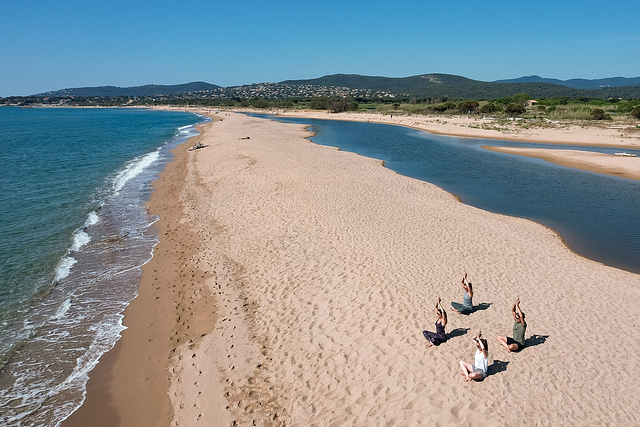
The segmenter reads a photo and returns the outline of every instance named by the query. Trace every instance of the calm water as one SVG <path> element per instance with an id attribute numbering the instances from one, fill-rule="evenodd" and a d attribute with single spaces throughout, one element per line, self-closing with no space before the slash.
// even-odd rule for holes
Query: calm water
<path id="1" fill-rule="evenodd" d="M 433 183 L 461 198 L 464 203 L 493 212 L 531 219 L 547 226 L 558 232 L 573 250 L 588 258 L 640 274 L 640 182 L 562 167 L 537 159 L 492 152 L 480 147 L 488 145 L 579 149 L 613 154 L 620 149 L 535 144 L 496 140 L 460 138 L 436 135 L 399 126 L 337 121 L 300 119 L 284 119 L 273 116 L 277 120 L 310 125 L 310 130 L 316 133 L 312 140 L 319 144 L 334 146 L 369 157 L 383 160 L 387 167 L 401 174 Z M 640 160 L 640 150 L 624 150 L 638 155 Z"/>
<path id="2" fill-rule="evenodd" d="M 25 109 L 2 107 L 0 111 L 0 274 L 0 425 L 19 426 L 55 426 L 79 406 L 83 399 L 87 375 L 102 354 L 113 346 L 122 329 L 122 312 L 137 290 L 141 266 L 149 260 L 158 235 L 152 224 L 157 220 L 147 215 L 143 205 L 150 193 L 150 184 L 171 157 L 169 150 L 196 133 L 192 125 L 204 119 L 189 113 L 120 109 Z"/>

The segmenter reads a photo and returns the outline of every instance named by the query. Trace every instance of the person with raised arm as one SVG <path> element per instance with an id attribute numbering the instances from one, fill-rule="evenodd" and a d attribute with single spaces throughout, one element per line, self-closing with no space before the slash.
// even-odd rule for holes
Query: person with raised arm
<path id="1" fill-rule="evenodd" d="M 509 351 L 509 352 L 522 350 L 525 346 L 525 334 L 527 325 L 525 320 L 525 316 L 520 307 L 520 300 L 518 298 L 512 307 L 512 315 L 514 319 L 513 332 L 513 338 L 502 336 L 497 336 L 497 341 Z"/>
<path id="2" fill-rule="evenodd" d="M 459 363 L 462 370 L 462 375 L 465 376 L 465 381 L 469 381 L 473 380 L 477 381 L 481 381 L 487 376 L 488 368 L 488 344 L 486 339 L 480 338 L 482 334 L 480 330 L 477 335 L 472 338 L 476 347 L 476 351 L 473 365 L 461 360 Z"/>
<path id="3" fill-rule="evenodd" d="M 424 331 L 423 330 L 423 334 L 429 342 L 429 346 L 438 345 L 446 341 L 447 339 L 445 331 L 445 327 L 447 323 L 447 316 L 446 312 L 441 304 L 441 298 L 438 299 L 435 305 L 435 310 L 438 318 L 435 323 L 436 332 Z"/>
<path id="4" fill-rule="evenodd" d="M 461 281 L 461 284 L 465 292 L 463 296 L 463 302 L 462 304 L 455 302 L 451 303 L 453 310 L 461 314 L 469 314 L 474 311 L 473 304 L 473 288 L 472 284 L 467 279 L 467 274 L 466 271 Z"/>

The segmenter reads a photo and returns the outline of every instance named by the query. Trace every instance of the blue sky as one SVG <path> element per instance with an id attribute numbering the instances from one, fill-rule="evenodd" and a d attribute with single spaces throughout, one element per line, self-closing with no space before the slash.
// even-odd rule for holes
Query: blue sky
<path id="1" fill-rule="evenodd" d="M 201 81 L 227 86 L 317 77 L 338 73 L 402 77 L 427 73 L 448 73 L 486 81 L 530 75 L 563 79 L 577 78 L 640 77 L 640 0 L 596 1 L 454 1 L 379 1 L 375 0 L 309 1 L 199 1 L 72 0 L 28 1 L 0 0 L 0 96 L 25 95 L 71 87 L 111 85 L 116 86 L 135 86 L 147 84 L 173 84 Z"/>

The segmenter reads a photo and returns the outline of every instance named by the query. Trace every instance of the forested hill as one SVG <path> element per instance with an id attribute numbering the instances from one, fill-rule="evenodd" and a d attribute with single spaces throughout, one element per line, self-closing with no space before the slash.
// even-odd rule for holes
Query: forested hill
<path id="1" fill-rule="evenodd" d="M 48 96 L 52 97 L 71 96 L 92 97 L 96 96 L 101 97 L 118 97 L 122 96 L 129 97 L 180 94 L 215 90 L 220 88 L 220 86 L 203 82 L 191 82 L 191 83 L 172 85 L 148 85 L 132 87 L 120 87 L 110 86 L 71 88 L 39 94 L 34 96 Z"/>
<path id="2" fill-rule="evenodd" d="M 536 75 L 526 76 L 515 79 L 498 80 L 494 83 L 515 83 L 538 82 L 543 82 L 567 86 L 576 89 L 598 89 L 610 87 L 637 86 L 640 86 L 640 77 L 631 78 L 619 77 L 596 79 L 576 79 L 562 80 L 550 78 L 543 78 Z"/>
<path id="3" fill-rule="evenodd" d="M 600 98 L 618 97 L 623 98 L 640 98 L 640 86 L 608 88 L 593 90 L 580 90 L 561 85 L 545 82 L 532 82 L 510 83 L 485 82 L 474 80 L 459 76 L 446 74 L 426 74 L 401 78 L 378 77 L 347 74 L 335 74 L 307 80 L 288 80 L 279 83 L 290 85 L 340 86 L 355 89 L 369 89 L 373 91 L 382 91 L 400 95 L 406 95 L 420 97 L 442 97 L 466 99 L 494 99 L 511 96 L 516 93 L 528 93 L 533 98 L 543 98 L 564 97 L 575 98 L 579 97 Z"/>
<path id="4" fill-rule="evenodd" d="M 627 99 L 640 97 L 640 79 L 615 80 L 619 83 L 639 80 L 636 86 L 615 87 L 611 86 L 597 89 L 579 89 L 546 81 L 523 81 L 527 80 L 553 80 L 530 76 L 509 83 L 499 82 L 483 82 L 455 75 L 443 74 L 428 74 L 399 78 L 345 74 L 335 74 L 313 79 L 299 80 L 289 80 L 278 83 L 264 83 L 224 88 L 210 83 L 198 82 L 167 86 L 159 85 L 151 85 L 132 87 L 101 86 L 97 87 L 71 88 L 34 95 L 36 97 L 103 97 L 107 98 L 126 97 L 179 97 L 192 99 L 205 98 L 218 98 L 222 99 L 245 98 L 288 99 L 286 98 L 323 96 L 376 98 L 397 97 L 467 99 L 484 100 L 510 97 L 517 93 L 526 93 L 532 98 L 539 99 L 560 97 L 573 98 L 597 98 L 601 99 L 618 98 Z"/>

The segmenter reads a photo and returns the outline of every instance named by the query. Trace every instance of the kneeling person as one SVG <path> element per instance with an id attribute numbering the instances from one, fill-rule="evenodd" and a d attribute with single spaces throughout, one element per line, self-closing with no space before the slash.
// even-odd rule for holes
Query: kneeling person
<path id="1" fill-rule="evenodd" d="M 508 337 L 502 336 L 497 337 L 498 342 L 508 350 L 508 352 L 522 350 L 525 346 L 525 333 L 527 325 L 526 326 L 525 316 L 520 307 L 519 298 L 514 304 L 512 308 L 512 314 L 514 319 L 513 332 L 513 339 Z"/>

